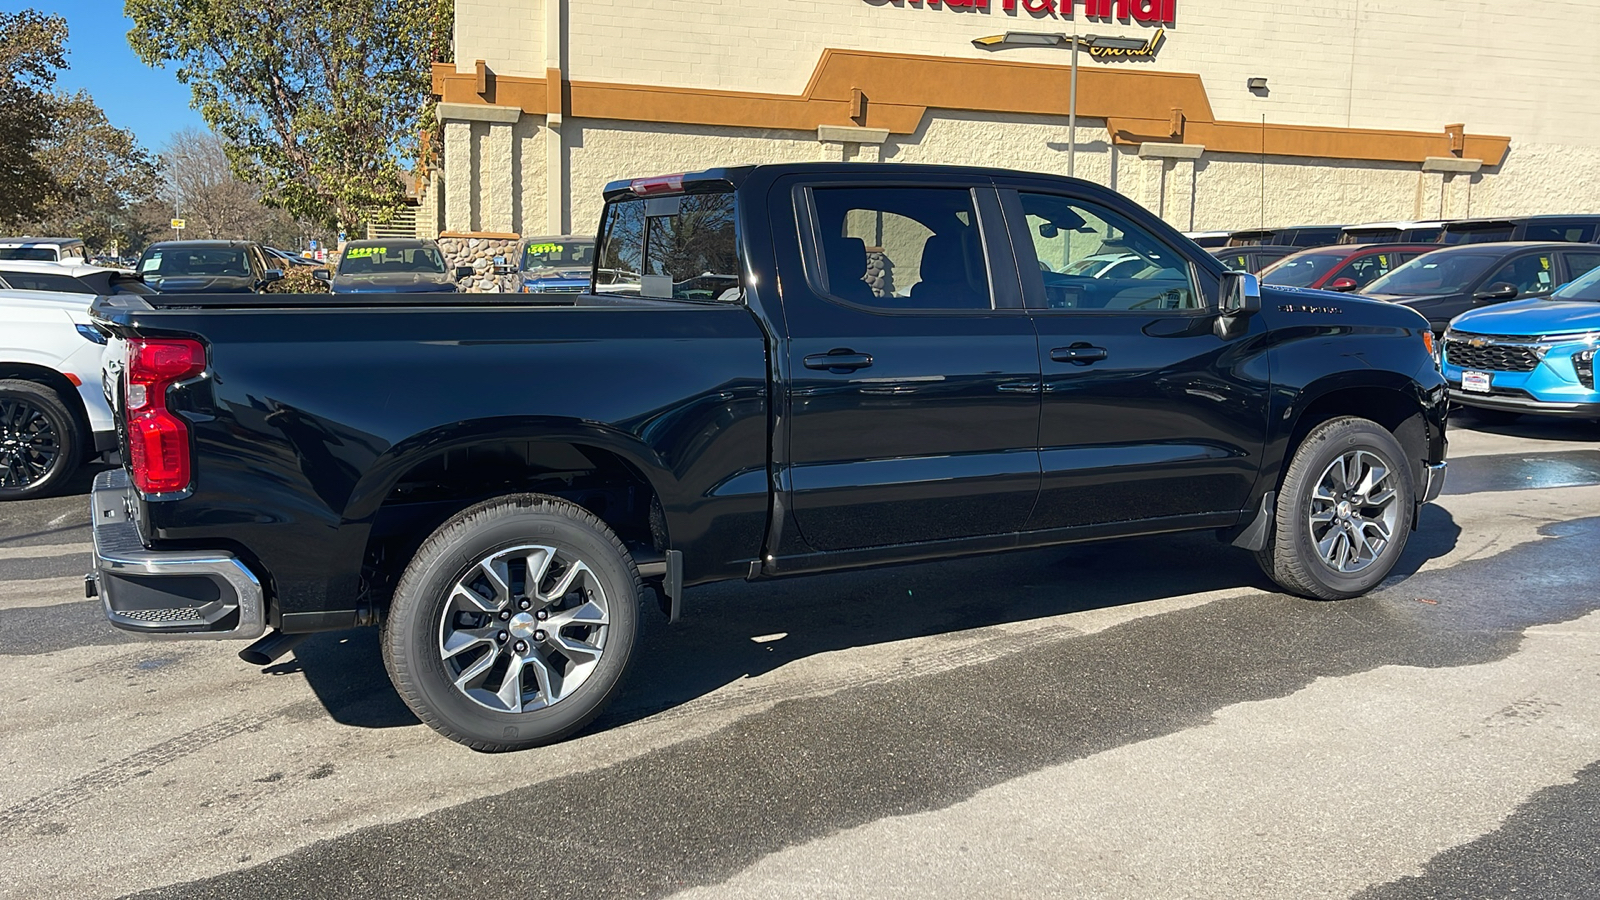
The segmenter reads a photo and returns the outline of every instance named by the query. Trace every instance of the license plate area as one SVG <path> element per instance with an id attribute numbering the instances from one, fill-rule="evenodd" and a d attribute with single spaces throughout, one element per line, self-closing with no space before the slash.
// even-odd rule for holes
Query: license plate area
<path id="1" fill-rule="evenodd" d="M 1463 391 L 1487 394 L 1491 392 L 1491 374 L 1486 372 L 1470 371 L 1463 371 L 1462 380 L 1462 387 Z"/>

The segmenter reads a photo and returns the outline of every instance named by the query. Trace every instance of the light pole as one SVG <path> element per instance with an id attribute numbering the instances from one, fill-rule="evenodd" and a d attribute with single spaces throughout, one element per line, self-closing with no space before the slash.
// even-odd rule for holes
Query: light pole
<path id="1" fill-rule="evenodd" d="M 974 39 L 971 43 L 978 48 L 991 51 L 1019 47 L 1071 47 L 1069 102 L 1069 132 L 1067 176 L 1075 176 L 1076 129 L 1079 58 L 1080 48 L 1099 47 L 1128 50 L 1144 49 L 1149 43 L 1145 40 L 1107 36 L 1030 32 L 1006 32 L 1005 34 Z"/>

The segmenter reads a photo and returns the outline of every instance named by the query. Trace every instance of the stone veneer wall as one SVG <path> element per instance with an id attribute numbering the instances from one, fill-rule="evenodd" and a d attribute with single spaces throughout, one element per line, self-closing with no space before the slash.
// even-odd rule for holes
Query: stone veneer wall
<path id="1" fill-rule="evenodd" d="M 471 266 L 477 274 L 461 283 L 468 292 L 505 292 L 515 290 L 516 274 L 498 275 L 493 272 L 495 257 L 503 257 L 508 265 L 515 265 L 520 238 L 480 237 L 457 235 L 442 235 L 438 242 L 449 266 Z"/>

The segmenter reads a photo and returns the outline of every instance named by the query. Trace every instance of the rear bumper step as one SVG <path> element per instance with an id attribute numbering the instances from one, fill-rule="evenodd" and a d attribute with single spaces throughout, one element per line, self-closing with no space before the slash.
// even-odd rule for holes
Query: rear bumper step
<path id="1" fill-rule="evenodd" d="M 131 485 L 126 471 L 115 469 L 97 475 L 90 498 L 95 562 L 91 590 L 100 597 L 106 617 L 116 628 L 152 636 L 194 639 L 255 639 L 265 631 L 265 601 L 260 581 L 239 559 L 225 551 L 155 551 L 144 548 L 131 515 Z"/>

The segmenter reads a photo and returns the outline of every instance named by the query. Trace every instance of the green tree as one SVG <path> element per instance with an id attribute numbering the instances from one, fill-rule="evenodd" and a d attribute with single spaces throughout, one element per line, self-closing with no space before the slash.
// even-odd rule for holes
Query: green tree
<path id="1" fill-rule="evenodd" d="M 60 16 L 46 16 L 30 9 L 13 13 L 0 11 L 0 224 L 9 227 L 36 215 L 39 208 L 56 190 L 56 183 L 47 164 L 38 157 L 39 147 L 55 135 L 55 99 L 52 92 L 57 72 L 65 66 L 66 21 Z"/>
<path id="2" fill-rule="evenodd" d="M 39 205 L 29 225 L 33 232 L 81 237 L 94 250 L 114 245 L 121 248 L 140 243 L 139 232 L 131 207 L 153 193 L 158 178 L 155 158 L 140 146 L 131 132 L 113 127 L 87 93 L 55 94 L 51 97 L 55 127 L 52 135 L 38 146 L 35 158 L 51 173 L 55 186 L 51 196 Z"/>
<path id="3" fill-rule="evenodd" d="M 352 229 L 370 215 L 385 219 L 405 201 L 404 174 L 434 146 L 430 64 L 446 55 L 453 13 L 453 0 L 305 0 L 292 4 L 271 0 L 126 0 L 125 11 L 135 24 L 128 41 L 146 64 L 176 66 L 177 78 L 191 86 L 196 108 L 227 144 L 228 157 L 238 178 L 263 188 L 266 200 L 301 218 Z"/>

